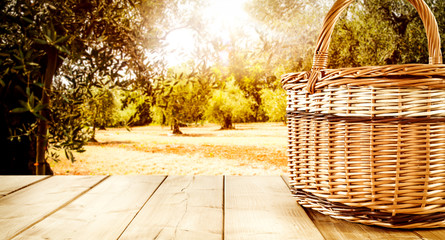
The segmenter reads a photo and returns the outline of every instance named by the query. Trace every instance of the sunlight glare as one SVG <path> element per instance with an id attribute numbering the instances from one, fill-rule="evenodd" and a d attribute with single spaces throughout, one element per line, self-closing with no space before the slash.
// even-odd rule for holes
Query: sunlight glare
<path id="1" fill-rule="evenodd" d="M 173 31 L 167 35 L 166 39 L 167 45 L 167 51 L 166 60 L 169 66 L 176 66 L 187 61 L 187 60 L 191 58 L 191 50 L 195 48 L 195 44 L 194 33 L 191 29 L 179 29 Z"/>
<path id="2" fill-rule="evenodd" d="M 237 28 L 245 26 L 248 22 L 249 16 L 244 9 L 244 5 L 249 0 L 209 0 L 209 4 L 207 8 L 204 9 L 202 13 L 204 18 L 208 20 L 207 23 L 206 30 L 210 34 L 221 37 L 225 41 L 229 40 L 231 31 Z M 166 38 L 168 55 L 165 57 L 169 66 L 176 66 L 188 61 L 192 58 L 193 52 L 196 48 L 195 34 L 192 29 L 183 28 L 171 32 Z"/>
<path id="3" fill-rule="evenodd" d="M 225 28 L 229 28 L 232 26 L 241 26 L 246 23 L 248 19 L 248 15 L 244 9 L 244 5 L 246 2 L 246 0 L 212 0 L 210 5 L 204 14 L 208 17 L 212 19 L 213 18 L 217 26 L 222 26 Z"/>

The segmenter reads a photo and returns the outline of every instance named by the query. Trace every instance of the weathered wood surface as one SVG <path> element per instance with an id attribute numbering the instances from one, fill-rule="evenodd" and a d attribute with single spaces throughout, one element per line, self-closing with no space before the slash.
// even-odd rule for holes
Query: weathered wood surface
<path id="1" fill-rule="evenodd" d="M 15 177 L 7 176 L 0 176 L 0 197 L 6 196 L 7 195 L 22 188 L 26 187 L 48 177 L 49 176 L 13 176 Z"/>
<path id="2" fill-rule="evenodd" d="M 94 177 L 84 176 L 80 177 L 74 176 L 65 176 L 61 177 L 55 176 L 17 191 L 6 196 L 0 199 L 0 239 L 9 239 L 29 227 L 48 217 L 74 199 L 99 183 L 105 177 Z"/>
<path id="3" fill-rule="evenodd" d="M 288 189 L 281 178 L 273 177 L 255 177 L 227 177 L 225 187 L 225 233 L 226 239 L 288 239 L 319 240 L 324 238 L 301 207 L 297 205 L 290 194 Z"/>
<path id="4" fill-rule="evenodd" d="M 197 239 L 221 239 L 222 234 L 223 198 L 222 190 L 223 184 L 223 177 L 187 176 L 173 176 L 166 179 L 146 205 L 135 218 L 122 235 L 121 239 L 188 239 L 192 240 Z"/>
<path id="5" fill-rule="evenodd" d="M 396 230 L 351 223 L 334 219 L 300 207 L 292 197 L 286 184 L 280 176 L 80 176 L 55 176 L 51 177 L 33 176 L 0 176 L 0 239 L 281 239 L 355 239 L 402 240 L 421 239 L 438 240 L 445 239 L 445 229 L 419 230 Z"/>
<path id="6" fill-rule="evenodd" d="M 25 231 L 15 239 L 117 239 L 137 213 L 147 201 L 150 196 L 165 178 L 161 176 L 155 177 L 129 176 L 116 176 L 109 179 L 91 190 L 66 206 Z"/>

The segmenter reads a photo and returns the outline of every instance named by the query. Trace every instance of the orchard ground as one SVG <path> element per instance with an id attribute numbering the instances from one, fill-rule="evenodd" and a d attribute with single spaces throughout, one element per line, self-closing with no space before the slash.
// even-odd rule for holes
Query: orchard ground
<path id="1" fill-rule="evenodd" d="M 85 146 L 86 152 L 82 153 L 75 153 L 76 162 L 72 163 L 62 156 L 59 162 L 50 161 L 51 166 L 56 175 L 133 175 L 137 174 L 194 175 L 278 175 L 287 174 L 287 159 L 286 155 L 287 143 L 287 126 L 283 123 L 250 123 L 246 124 L 236 124 L 234 130 L 220 130 L 218 125 L 209 125 L 180 128 L 184 135 L 172 135 L 169 127 L 154 126 L 138 127 L 133 128 L 129 131 L 124 128 L 111 128 L 96 132 L 97 143 L 91 143 Z"/>

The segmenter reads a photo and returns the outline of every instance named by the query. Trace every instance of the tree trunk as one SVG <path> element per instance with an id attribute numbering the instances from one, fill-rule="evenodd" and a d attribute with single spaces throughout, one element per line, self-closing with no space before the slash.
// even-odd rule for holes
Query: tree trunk
<path id="1" fill-rule="evenodd" d="M 229 115 L 230 116 L 225 116 L 224 119 L 224 123 L 222 127 L 220 128 L 223 130 L 230 129 L 234 129 L 232 121 L 232 117 Z"/>
<path id="2" fill-rule="evenodd" d="M 57 60 L 58 56 L 57 51 L 54 47 L 49 47 L 46 52 L 47 56 L 47 65 L 45 71 L 43 82 L 44 86 L 42 92 L 42 104 L 47 106 L 39 113 L 46 119 L 39 119 L 38 122 L 37 138 L 36 147 L 36 154 L 35 171 L 36 175 L 40 175 L 53 174 L 46 160 L 45 155 L 46 152 L 48 139 L 47 138 L 48 127 L 49 111 L 50 96 L 53 77 L 55 75 L 57 64 Z"/>
<path id="3" fill-rule="evenodd" d="M 184 134 L 180 131 L 179 127 L 179 124 L 177 120 L 175 119 L 173 124 L 172 127 L 173 134 Z"/>
<path id="4" fill-rule="evenodd" d="M 95 139 L 96 128 L 96 125 L 94 121 L 93 124 L 93 130 L 92 130 L 93 132 L 91 138 L 90 137 L 89 142 L 95 143 L 99 142 Z"/>
<path id="5" fill-rule="evenodd" d="M 92 136 L 89 140 L 89 142 L 99 142 L 95 139 L 96 127 L 96 121 L 98 113 L 98 109 L 96 108 L 98 108 L 96 105 L 96 107 L 93 119 L 93 129 Z"/>

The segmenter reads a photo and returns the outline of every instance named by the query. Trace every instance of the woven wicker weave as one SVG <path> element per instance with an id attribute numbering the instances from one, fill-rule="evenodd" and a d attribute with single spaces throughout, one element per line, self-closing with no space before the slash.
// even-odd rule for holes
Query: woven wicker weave
<path id="1" fill-rule="evenodd" d="M 442 54 L 440 50 L 440 39 L 436 20 L 427 5 L 421 0 L 409 0 L 419 13 L 426 29 L 429 45 L 430 64 L 413 64 L 334 69 L 326 69 L 329 43 L 335 23 L 341 13 L 353 0 L 338 0 L 327 15 L 322 31 L 319 37 L 312 70 L 307 72 L 285 74 L 282 79 L 283 86 L 288 92 L 289 165 L 291 186 L 296 197 L 303 206 L 312 208 L 330 216 L 350 221 L 395 228 L 422 228 L 445 227 L 445 67 L 442 63 Z"/>

